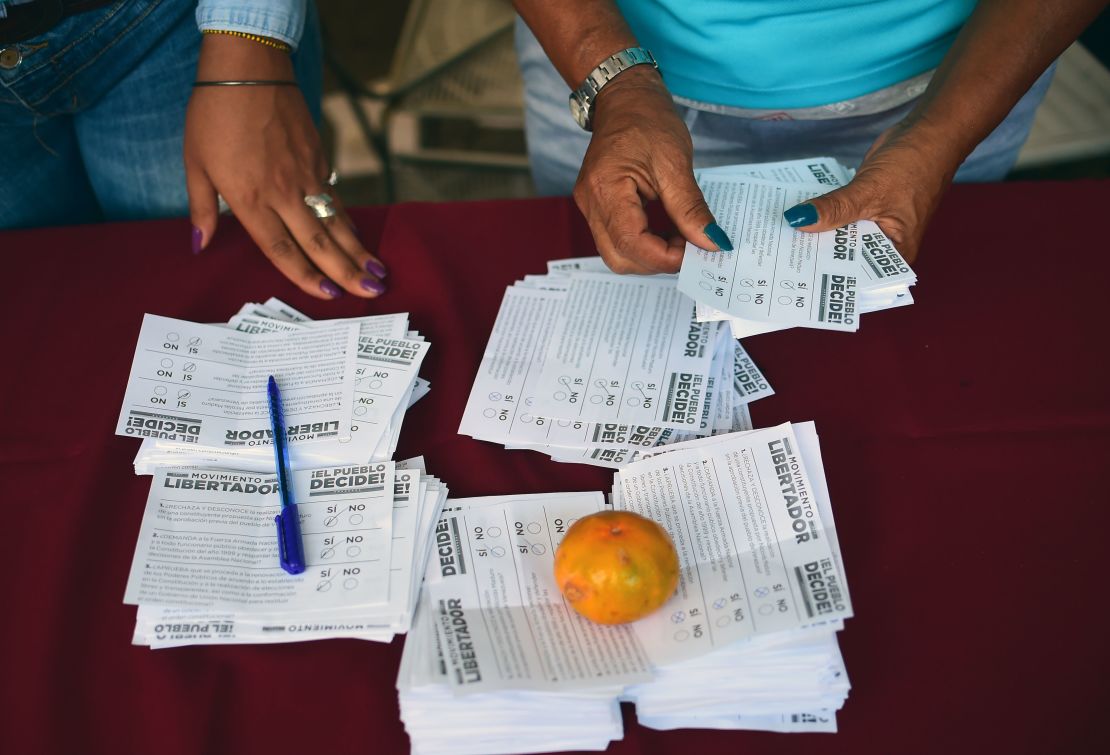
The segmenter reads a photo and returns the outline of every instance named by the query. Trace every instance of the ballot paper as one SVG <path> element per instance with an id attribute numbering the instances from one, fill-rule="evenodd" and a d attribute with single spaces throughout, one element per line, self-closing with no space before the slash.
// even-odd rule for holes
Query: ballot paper
<path id="1" fill-rule="evenodd" d="M 141 438 L 157 438 L 225 450 L 268 446 L 272 443 L 266 388 L 267 376 L 274 375 L 281 383 L 286 418 L 296 444 L 327 442 L 332 449 L 351 436 L 345 419 L 352 413 L 358 329 L 350 323 L 292 333 L 250 335 L 223 328 L 147 314 L 143 322 L 116 431 L 119 435 Z"/>
<path id="2" fill-rule="evenodd" d="M 618 698 L 620 686 L 594 687 L 574 691 L 514 690 L 506 692 L 480 692 L 459 696 L 453 694 L 442 648 L 436 638 L 432 610 L 425 602 L 420 605 L 404 646 L 397 682 L 401 718 L 410 737 L 414 755 L 490 755 L 560 751 L 600 751 L 623 736 L 623 725 Z"/>
<path id="3" fill-rule="evenodd" d="M 736 402 L 745 405 L 759 399 L 773 395 L 774 391 L 760 369 L 740 343 L 735 341 L 732 376 Z"/>
<path id="4" fill-rule="evenodd" d="M 448 682 L 457 693 L 516 688 L 550 690 L 623 684 L 649 678 L 648 661 L 629 626 L 603 626 L 588 621 L 566 606 L 554 579 L 554 553 L 567 529 L 577 519 L 604 509 L 604 497 L 599 493 L 556 494 L 451 500 L 436 528 L 436 557 L 429 562 L 426 580 L 432 618 L 447 668 Z"/>
<path id="5" fill-rule="evenodd" d="M 798 325 L 839 330 L 856 330 L 861 314 L 913 303 L 908 290 L 917 278 L 883 232 L 872 221 L 862 221 L 822 234 L 807 234 L 790 228 L 781 214 L 785 209 L 850 181 L 850 171 L 831 158 L 815 158 L 777 163 L 728 166 L 697 171 L 696 175 L 712 211 L 737 246 L 733 252 L 706 252 L 689 243 L 679 278 L 679 289 L 697 301 L 696 317 L 701 321 L 727 321 L 735 338 L 742 338 Z"/>
<path id="6" fill-rule="evenodd" d="M 390 432 L 391 420 L 400 408 L 408 408 L 407 393 L 417 378 L 417 373 L 429 346 L 422 338 L 405 338 L 407 319 L 406 315 L 384 315 L 349 319 L 359 327 L 354 403 L 350 428 L 352 446 L 351 453 L 362 459 L 374 459 L 377 447 Z M 307 328 L 319 328 L 321 324 L 309 320 L 287 321 L 265 316 L 268 312 L 248 303 L 228 324 L 237 330 L 251 332 L 290 332 Z M 327 457 L 319 458 L 308 449 L 306 461 L 327 461 Z"/>
<path id="7" fill-rule="evenodd" d="M 739 728 L 781 730 L 782 718 L 795 716 L 799 710 L 818 712 L 822 720 L 798 720 L 796 731 L 835 731 L 835 712 L 843 707 L 850 689 L 834 631 L 820 633 L 785 633 L 734 644 L 693 660 L 659 667 L 653 681 L 627 689 L 622 698 L 635 704 L 641 724 L 654 728 Z M 768 716 L 780 717 L 778 721 L 767 721 Z"/>
<path id="8" fill-rule="evenodd" d="M 709 716 L 678 716 L 674 717 L 660 716 L 655 717 L 643 716 L 638 717 L 639 725 L 658 730 L 668 730 L 692 728 L 763 731 L 781 733 L 835 733 L 837 729 L 835 711 L 823 710 L 815 712 L 782 714 Z"/>
<path id="9" fill-rule="evenodd" d="M 248 332 L 292 331 L 302 327 L 329 327 L 333 321 L 314 321 L 297 311 L 295 319 L 289 319 L 291 313 L 296 311 L 265 305 L 247 303 L 229 320 L 228 325 L 237 330 Z M 401 338 L 407 335 L 408 316 L 404 312 L 348 318 L 342 322 L 358 325 L 360 338 Z M 279 300 L 271 300 L 281 307 Z"/>
<path id="10" fill-rule="evenodd" d="M 772 633 L 846 619 L 852 612 L 845 582 L 822 518 L 818 502 L 792 427 L 788 425 L 694 441 L 644 456 L 620 471 L 620 507 L 661 522 L 676 544 L 682 569 L 678 595 L 660 612 L 637 623 L 637 636 L 652 643 L 651 658 L 660 662 L 681 661 L 754 634 Z"/>
<path id="11" fill-rule="evenodd" d="M 541 374 L 537 383 L 534 409 L 541 415 L 562 419 L 649 424 L 680 429 L 696 428 L 719 329 L 710 324 L 696 322 L 693 303 L 678 294 L 671 280 L 579 272 L 571 276 L 567 292 L 555 319 Z"/>
<path id="12" fill-rule="evenodd" d="M 859 327 L 855 301 L 858 294 L 858 269 L 836 251 L 838 239 L 832 231 L 822 234 L 807 234 L 790 227 L 782 216 L 782 212 L 814 195 L 806 185 L 788 185 L 741 177 L 720 177 L 709 175 L 698 182 L 716 218 L 735 243 L 734 251 L 707 251 L 688 243 L 677 285 L 682 292 L 741 319 L 852 331 Z"/>
<path id="13" fill-rule="evenodd" d="M 747 404 L 773 394 L 771 385 L 745 349 L 726 330 L 706 329 L 691 320 L 689 303 L 679 306 L 672 276 L 626 278 L 609 273 L 598 256 L 548 262 L 548 276 L 529 276 L 507 289 L 460 424 L 460 433 L 513 448 L 539 450 L 557 461 L 617 468 L 636 458 L 637 451 L 709 435 L 751 428 Z M 624 325 L 614 325 L 594 341 L 594 357 L 579 356 L 593 365 L 623 364 L 622 378 L 602 377 L 601 369 L 592 369 L 593 389 L 565 390 L 566 360 L 559 357 L 559 340 L 568 343 L 567 329 L 578 329 L 585 339 L 590 320 L 579 317 L 580 307 L 566 304 L 580 285 L 578 301 L 622 300 L 609 294 L 612 286 L 625 292 L 628 305 Z M 565 416 L 560 404 L 595 406 L 589 413 L 611 414 L 613 419 L 595 420 Z M 628 313 L 654 311 L 644 322 L 633 322 Z M 544 380 L 548 389 L 555 374 L 552 401 L 544 402 Z M 670 421 L 656 421 L 664 411 Z M 690 371 L 675 371 L 679 364 Z M 577 324 L 566 324 L 571 315 Z M 644 369 L 638 376 L 631 368 Z"/>
<path id="14" fill-rule="evenodd" d="M 206 325 L 148 315 L 143 322 L 117 432 L 144 439 L 134 461 L 135 473 L 152 475 L 151 489 L 124 601 L 138 606 L 133 642 L 157 648 L 194 644 L 272 643 L 346 637 L 387 642 L 410 627 L 432 542 L 431 534 L 447 496 L 447 486 L 425 472 L 421 458 L 395 465 L 392 461 L 407 410 L 431 389 L 417 374 L 429 345 L 401 313 L 316 322 L 278 299 L 245 303 L 226 325 Z M 272 373 L 282 388 L 296 500 L 309 571 L 290 577 L 278 565 L 274 517 L 280 508 L 265 383 Z"/>
<path id="15" fill-rule="evenodd" d="M 429 564 L 427 583 L 440 641 L 446 649 L 454 686 L 461 690 L 574 687 L 628 681 L 624 675 L 641 671 L 644 657 L 656 666 L 688 660 L 753 636 L 838 625 L 853 613 L 834 538 L 824 524 L 818 495 L 799 450 L 801 446 L 791 425 L 702 439 L 647 453 L 621 470 L 615 506 L 657 520 L 673 538 L 680 557 L 681 579 L 675 596 L 659 612 L 623 628 L 631 634 L 600 637 L 584 632 L 598 628 L 568 612 L 552 580 L 553 554 L 570 523 L 604 507 L 599 495 L 558 494 L 451 501 L 437 528 L 437 561 Z M 603 648 L 579 660 L 568 636 L 585 646 Z M 496 619 L 497 632 L 481 629 Z"/>
<path id="16" fill-rule="evenodd" d="M 850 687 L 836 639 L 845 615 L 784 631 L 760 632 L 742 641 L 721 645 L 706 654 L 656 666 L 653 681 L 627 689 L 624 698 L 636 703 L 638 717 L 644 725 L 655 728 L 699 728 L 758 729 L 772 731 L 836 731 L 835 711 L 842 708 Z M 774 465 L 787 467 L 795 486 L 801 471 L 808 478 L 808 497 L 815 510 L 810 522 L 818 518 L 835 572 L 825 564 L 819 569 L 801 569 L 814 605 L 839 599 L 850 613 L 850 598 L 815 426 L 810 422 L 772 428 L 782 439 L 788 426 L 793 431 L 793 456 Z M 737 623 L 736 609 L 762 623 L 765 616 L 783 613 L 774 582 L 766 582 L 775 570 L 751 562 L 753 554 L 775 558 L 771 544 L 763 550 L 700 564 L 695 572 L 703 594 L 705 586 L 740 573 L 743 590 L 727 596 L 719 610 L 719 600 L 685 609 L 687 626 L 695 609 L 716 635 Z M 772 443 L 766 430 L 699 440 L 674 449 L 704 455 L 707 467 L 715 465 L 722 457 L 736 463 L 745 457 L 735 454 L 738 448 L 758 450 L 756 443 Z M 784 543 L 774 544 L 780 561 L 787 562 L 798 534 L 792 524 Z M 624 499 L 630 486 L 623 485 L 623 471 L 614 489 L 614 506 L 631 509 L 642 508 Z M 769 503 L 779 494 L 790 521 L 795 521 L 788 496 L 777 477 L 772 481 Z M 746 520 L 729 518 L 726 532 L 734 536 L 739 528 L 750 543 Z M 694 539 L 712 537 L 713 531 L 688 527 Z M 743 489 L 743 479 L 729 477 L 723 488 Z M 658 460 L 671 455 L 667 449 L 650 452 Z M 775 521 L 773 515 L 760 522 L 764 529 Z M 787 592 L 804 592 L 800 584 L 794 588 L 787 584 Z M 629 471 L 633 474 L 647 470 L 633 466 Z M 726 515 L 736 511 L 725 506 Z"/>
<path id="17" fill-rule="evenodd" d="M 392 459 L 407 410 L 428 392 L 430 385 L 417 374 L 430 345 L 418 332 L 410 330 L 407 313 L 395 313 L 316 322 L 275 298 L 265 303 L 245 303 L 226 326 L 199 325 L 150 316 L 137 350 L 121 423 L 124 434 L 145 438 L 135 460 L 136 473 L 145 474 L 160 465 L 198 465 L 259 472 L 271 471 L 273 464 L 265 386 L 267 376 L 274 373 L 283 392 L 293 465 L 301 467 L 364 463 Z M 342 357 L 342 383 L 330 386 L 332 394 L 342 390 L 345 401 L 326 416 L 298 416 L 297 409 L 301 404 L 316 409 L 329 394 L 329 381 L 339 374 L 336 360 Z M 278 370 L 274 357 L 255 365 L 253 353 L 263 354 L 267 344 L 286 344 L 272 351 L 297 362 L 285 367 L 307 384 L 300 389 Z M 257 390 L 245 385 L 237 392 L 224 389 L 222 369 L 262 376 Z M 212 387 L 228 419 L 193 417 L 214 401 L 205 390 Z M 347 338 L 352 328 L 357 333 L 353 350 L 348 339 L 338 353 L 322 339 L 330 333 L 334 341 L 337 327 Z M 201 361 L 206 343 L 232 363 L 232 367 L 211 366 Z M 162 412 L 148 412 L 142 403 L 149 400 L 153 406 L 168 407 Z M 247 413 L 260 420 L 248 425 L 240 416 Z M 189 431 L 212 427 L 203 438 Z M 178 361 L 172 353 L 184 350 L 186 358 Z"/>
<path id="18" fill-rule="evenodd" d="M 394 465 L 390 462 L 356 468 L 304 470 L 293 473 L 309 571 L 292 578 L 277 565 L 276 534 L 272 516 L 281 504 L 273 491 L 277 479 L 219 470 L 160 469 L 154 477 L 125 600 L 139 604 L 134 642 L 156 648 L 195 644 L 272 643 L 344 637 L 386 641 L 409 628 L 431 540 L 432 529 L 448 493 L 443 484 L 423 472 L 421 459 Z"/>
<path id="19" fill-rule="evenodd" d="M 721 177 L 733 176 L 748 177 L 789 184 L 820 184 L 826 186 L 826 191 L 843 185 L 850 181 L 854 173 L 834 158 L 828 157 L 814 157 L 787 161 L 750 164 L 741 164 L 702 168 L 695 171 L 695 177 L 710 175 Z"/>
<path id="20" fill-rule="evenodd" d="M 124 603 L 263 610 L 286 609 L 302 611 L 333 609 L 347 603 L 382 604 L 388 601 L 392 519 L 393 462 L 384 462 L 369 466 L 293 471 L 294 497 L 298 504 L 307 568 L 303 575 L 290 576 L 279 565 L 274 518 L 281 508 L 276 475 L 269 477 L 218 470 L 160 468 L 154 476 L 124 599 Z"/>
<path id="21" fill-rule="evenodd" d="M 641 725 L 660 729 L 705 728 L 798 732 L 833 732 L 850 687 L 836 638 L 852 610 L 816 432 L 812 422 L 705 438 L 646 451 L 617 475 L 610 505 L 591 493 L 491 497 L 449 501 L 437 527 L 435 556 L 429 563 L 418 618 L 406 641 L 398 682 L 401 715 L 417 753 L 549 752 L 566 747 L 600 749 L 620 735 L 604 711 L 618 700 L 633 702 Z M 649 515 L 669 531 L 679 551 L 682 575 L 676 594 L 656 614 L 621 628 L 576 622 L 553 585 L 551 555 L 571 522 L 608 506 Z M 581 717 L 585 725 L 571 733 L 545 728 L 549 709 L 555 722 Z M 628 631 L 603 644 L 582 629 Z M 521 723 L 539 721 L 536 733 Z M 634 672 L 651 678 L 628 682 Z M 624 673 L 611 673 L 620 659 Z"/>

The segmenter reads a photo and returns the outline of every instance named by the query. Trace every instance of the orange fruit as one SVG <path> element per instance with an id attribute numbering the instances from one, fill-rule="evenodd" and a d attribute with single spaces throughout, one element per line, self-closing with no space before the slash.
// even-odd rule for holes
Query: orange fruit
<path id="1" fill-rule="evenodd" d="M 669 535 L 658 523 L 634 513 L 622 511 L 603 511 L 581 518 L 569 528 L 555 554 L 555 578 L 561 593 L 576 611 L 589 620 L 603 624 L 619 624 L 637 620 L 653 612 L 665 603 L 675 591 L 679 578 L 679 563 L 677 553 Z"/>

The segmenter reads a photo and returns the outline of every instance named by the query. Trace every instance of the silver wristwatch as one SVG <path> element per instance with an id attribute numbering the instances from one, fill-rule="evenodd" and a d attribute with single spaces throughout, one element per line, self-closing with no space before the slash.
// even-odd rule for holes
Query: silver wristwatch
<path id="1" fill-rule="evenodd" d="M 587 131 L 592 131 L 592 108 L 598 94 L 607 83 L 624 71 L 636 65 L 649 64 L 657 70 L 658 65 L 650 51 L 641 47 L 626 49 L 616 53 L 605 60 L 587 76 L 584 82 L 570 95 L 569 102 L 571 113 L 580 127 Z"/>

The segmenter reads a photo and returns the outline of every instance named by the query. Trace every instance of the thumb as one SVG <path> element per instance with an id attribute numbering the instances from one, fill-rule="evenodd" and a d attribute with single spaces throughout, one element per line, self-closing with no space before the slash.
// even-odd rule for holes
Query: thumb
<path id="1" fill-rule="evenodd" d="M 193 253 L 197 254 L 208 246 L 216 230 L 218 218 L 218 205 L 216 189 L 201 168 L 186 164 L 186 182 L 192 226 L 191 247 Z"/>
<path id="2" fill-rule="evenodd" d="M 733 251 L 733 245 L 727 234 L 717 223 L 707 205 L 703 195 L 694 178 L 692 170 L 681 171 L 670 180 L 660 185 L 659 196 L 668 215 L 682 236 L 688 241 L 704 249 L 712 251 Z"/>
<path id="3" fill-rule="evenodd" d="M 835 229 L 869 216 L 872 208 L 871 192 L 855 180 L 847 185 L 828 193 L 787 209 L 783 215 L 791 227 L 810 232 L 817 232 Z"/>

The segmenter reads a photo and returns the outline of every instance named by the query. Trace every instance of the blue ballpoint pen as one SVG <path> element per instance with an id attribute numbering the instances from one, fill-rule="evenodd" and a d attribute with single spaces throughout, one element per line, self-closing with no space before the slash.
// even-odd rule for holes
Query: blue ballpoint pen
<path id="1" fill-rule="evenodd" d="M 299 574 L 304 572 L 306 568 L 297 506 L 293 498 L 292 480 L 289 465 L 288 445 L 280 392 L 274 377 L 270 376 L 268 382 L 269 409 L 281 504 L 281 511 L 276 517 L 279 557 L 281 567 L 290 574 Z"/>

